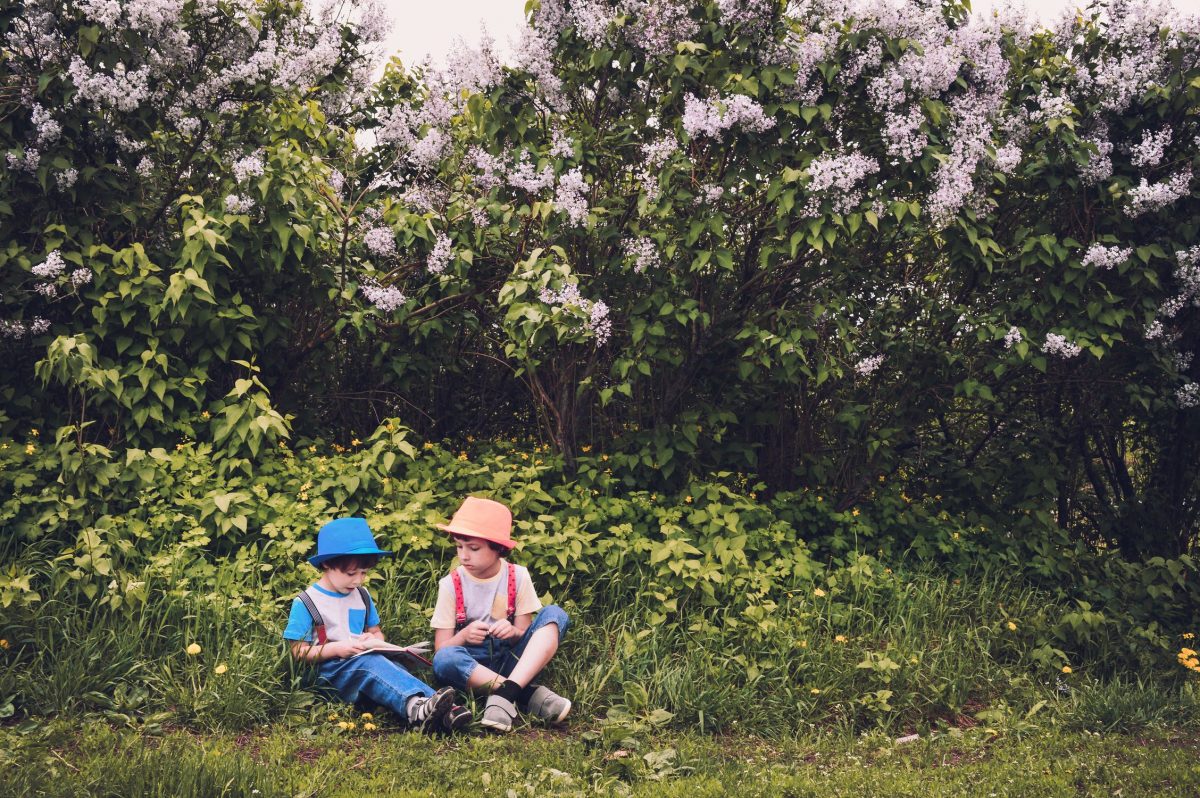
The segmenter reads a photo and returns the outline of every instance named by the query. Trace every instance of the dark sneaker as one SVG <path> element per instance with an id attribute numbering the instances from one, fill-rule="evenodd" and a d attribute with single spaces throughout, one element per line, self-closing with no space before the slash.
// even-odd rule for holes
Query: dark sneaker
<path id="1" fill-rule="evenodd" d="M 466 728 L 471 722 L 473 718 L 473 714 L 468 708 L 458 705 L 454 705 L 450 709 L 443 717 L 442 722 L 443 731 L 450 733 L 458 732 Z"/>
<path id="2" fill-rule="evenodd" d="M 492 731 L 503 733 L 510 732 L 518 712 L 514 703 L 493 693 L 488 699 L 480 722 L 481 726 Z"/>
<path id="3" fill-rule="evenodd" d="M 455 691 L 450 687 L 440 690 L 432 696 L 415 699 L 408 713 L 409 726 L 415 729 L 419 728 L 424 733 L 431 733 L 442 727 L 444 719 L 454 706 L 455 698 Z"/>
<path id="4" fill-rule="evenodd" d="M 564 721 L 572 707 L 572 702 L 543 686 L 537 685 L 528 701 L 521 709 L 525 712 L 550 723 L 558 723 Z"/>

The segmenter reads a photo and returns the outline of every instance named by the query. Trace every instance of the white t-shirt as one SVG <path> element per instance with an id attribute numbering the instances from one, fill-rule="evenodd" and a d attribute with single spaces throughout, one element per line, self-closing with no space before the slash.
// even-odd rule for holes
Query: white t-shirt
<path id="1" fill-rule="evenodd" d="M 460 565 L 457 569 L 461 577 L 465 609 L 468 623 L 479 620 L 490 623 L 507 617 L 507 560 L 500 559 L 501 567 L 497 574 L 489 579 L 479 579 L 470 575 Z M 439 581 L 439 593 L 430 625 L 434 629 L 454 629 L 456 603 L 452 577 L 448 574 Z M 542 607 L 527 568 L 516 565 L 515 582 L 516 586 L 515 615 L 537 613 Z"/>

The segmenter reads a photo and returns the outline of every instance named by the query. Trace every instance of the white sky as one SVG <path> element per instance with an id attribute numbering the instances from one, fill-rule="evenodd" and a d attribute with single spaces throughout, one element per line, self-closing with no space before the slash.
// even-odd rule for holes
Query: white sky
<path id="1" fill-rule="evenodd" d="M 428 55 L 438 62 L 450 50 L 455 39 L 460 37 L 472 47 L 479 42 L 481 22 L 495 40 L 502 58 L 510 52 L 509 41 L 515 40 L 524 21 L 524 0 L 398 0 L 380 0 L 392 14 L 393 29 L 385 45 L 385 56 L 396 54 L 407 64 L 416 63 Z M 1055 20 L 1063 9 L 1086 6 L 1086 0 L 1025 0 L 1024 6 L 1045 24 Z M 1174 7 L 1200 15 L 1200 0 L 1173 0 Z M 1002 0 L 974 0 L 972 6 L 975 13 L 987 13 Z"/>

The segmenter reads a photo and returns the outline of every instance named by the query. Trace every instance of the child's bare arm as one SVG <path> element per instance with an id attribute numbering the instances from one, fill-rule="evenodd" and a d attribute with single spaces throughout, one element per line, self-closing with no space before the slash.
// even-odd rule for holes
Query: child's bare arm
<path id="1" fill-rule="evenodd" d="M 361 641 L 346 641 L 330 642 L 323 645 L 309 643 L 304 641 L 291 641 L 291 652 L 294 658 L 304 661 L 320 662 L 332 659 L 348 657 L 366 650 Z"/>
<path id="2" fill-rule="evenodd" d="M 510 623 L 505 619 L 498 620 L 491 627 L 490 634 L 495 638 L 507 640 L 520 638 L 530 626 L 533 618 L 533 614 L 523 614 L 515 617 L 514 622 Z"/>

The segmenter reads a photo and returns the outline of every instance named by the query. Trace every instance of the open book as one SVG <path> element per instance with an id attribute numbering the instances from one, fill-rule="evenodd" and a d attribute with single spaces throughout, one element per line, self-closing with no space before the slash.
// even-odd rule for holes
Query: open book
<path id="1" fill-rule="evenodd" d="M 422 666 L 431 667 L 431 661 L 426 655 L 430 654 L 431 646 L 427 640 L 407 646 L 400 646 L 368 636 L 363 642 L 366 646 L 366 650 L 352 656 L 356 657 L 371 653 L 381 653 L 408 667 Z"/>

